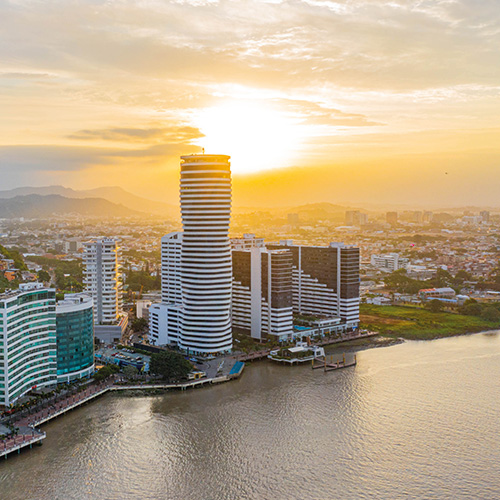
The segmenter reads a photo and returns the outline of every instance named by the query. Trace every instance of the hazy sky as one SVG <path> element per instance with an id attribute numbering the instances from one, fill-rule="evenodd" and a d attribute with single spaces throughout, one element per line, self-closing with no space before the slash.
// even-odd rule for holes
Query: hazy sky
<path id="1" fill-rule="evenodd" d="M 140 1 L 0 0 L 0 150 L 1 190 L 24 185 L 62 184 L 76 189 L 115 185 L 174 204 L 178 198 L 178 157 L 205 148 L 207 152 L 232 154 L 236 203 L 247 205 L 299 204 L 313 201 L 428 204 L 437 205 L 479 204 L 500 205 L 500 0 L 458 0 L 232 1 L 144 0 Z"/>

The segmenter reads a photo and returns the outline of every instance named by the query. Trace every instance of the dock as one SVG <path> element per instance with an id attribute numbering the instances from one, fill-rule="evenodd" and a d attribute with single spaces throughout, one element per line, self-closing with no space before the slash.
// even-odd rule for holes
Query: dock
<path id="1" fill-rule="evenodd" d="M 355 354 L 352 360 L 346 360 L 346 357 L 344 353 L 342 360 L 333 361 L 333 356 L 330 356 L 330 361 L 328 361 L 326 356 L 318 357 L 312 360 L 312 369 L 322 369 L 327 372 L 343 368 L 351 367 L 356 365 L 357 363 L 356 355 Z"/>
<path id="2" fill-rule="evenodd" d="M 264 349 L 266 350 L 254 351 L 247 354 L 241 354 L 235 357 L 236 360 L 243 362 L 264 359 L 266 359 L 269 354 L 271 350 L 272 349 Z"/>
<path id="3" fill-rule="evenodd" d="M 369 338 L 379 335 L 379 332 L 369 331 L 363 333 L 353 334 L 347 334 L 343 335 L 339 338 L 340 337 L 326 337 L 314 343 L 317 345 L 320 346 L 332 345 L 337 343 L 341 343 L 355 340 Z"/>

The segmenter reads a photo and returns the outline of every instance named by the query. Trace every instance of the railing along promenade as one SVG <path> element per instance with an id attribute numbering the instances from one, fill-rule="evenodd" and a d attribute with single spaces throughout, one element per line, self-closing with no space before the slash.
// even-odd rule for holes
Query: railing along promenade
<path id="1" fill-rule="evenodd" d="M 29 446 L 31 448 L 33 444 L 38 443 L 46 437 L 46 433 L 36 428 L 36 427 L 73 409 L 103 394 L 109 390 L 113 383 L 112 381 L 96 384 L 92 384 L 77 393 L 65 395 L 48 405 L 48 408 L 43 408 L 27 415 L 23 414 L 17 416 L 14 414 L 9 422 L 19 429 L 17 435 L 9 437 L 0 441 L 0 457 L 4 456 L 6 459 L 8 454 Z"/>
<path id="2" fill-rule="evenodd" d="M 34 444 L 38 443 L 46 437 L 46 433 L 40 431 L 36 429 L 30 428 L 29 430 L 17 435 L 5 439 L 0 442 L 0 457 L 4 457 L 7 458 L 7 455 L 11 453 L 16 451 L 20 452 L 21 449 L 28 446 L 31 448 Z"/>

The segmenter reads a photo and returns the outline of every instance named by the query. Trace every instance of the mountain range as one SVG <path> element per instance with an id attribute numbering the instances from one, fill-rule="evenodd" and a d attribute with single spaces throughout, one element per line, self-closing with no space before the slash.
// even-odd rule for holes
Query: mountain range
<path id="1" fill-rule="evenodd" d="M 119 205 L 134 212 L 141 212 L 147 214 L 159 215 L 170 218 L 179 216 L 179 209 L 175 206 L 155 201 L 135 195 L 119 187 L 103 187 L 86 190 L 76 190 L 58 185 L 53 186 L 37 187 L 22 187 L 9 190 L 0 191 L 0 201 L 33 195 L 37 195 L 42 197 L 55 195 L 69 199 L 87 199 L 107 201 L 113 204 Z M 83 208 L 84 204 L 77 203 L 72 206 Z M 85 210 L 92 210 L 90 206 Z M 29 199 L 25 203 L 30 204 Z M 121 215 L 128 215 L 126 212 Z M 46 199 L 46 204 L 50 201 Z M 87 216 L 91 214 L 86 212 Z"/>
<path id="2" fill-rule="evenodd" d="M 22 196 L 16 196 L 6 199 L 0 199 L 0 218 L 17 218 L 21 217 L 30 218 L 46 218 L 56 215 L 75 214 L 87 216 L 107 216 L 109 217 L 141 215 L 141 212 L 136 211 L 122 205 L 111 202 L 102 198 L 89 198 L 77 199 L 67 198 L 60 195 L 46 195 L 30 194 Z"/>

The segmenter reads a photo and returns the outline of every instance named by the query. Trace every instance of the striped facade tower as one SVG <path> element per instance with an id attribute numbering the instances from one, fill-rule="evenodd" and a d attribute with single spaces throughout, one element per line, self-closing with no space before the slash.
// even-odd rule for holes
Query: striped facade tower
<path id="1" fill-rule="evenodd" d="M 181 156 L 181 172 L 180 195 L 183 230 L 180 271 L 181 275 L 182 305 L 179 346 L 194 353 L 213 353 L 230 351 L 232 347 L 231 304 L 232 282 L 232 264 L 230 243 L 228 236 L 231 208 L 231 177 L 229 155 L 202 155 Z"/>

